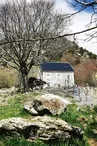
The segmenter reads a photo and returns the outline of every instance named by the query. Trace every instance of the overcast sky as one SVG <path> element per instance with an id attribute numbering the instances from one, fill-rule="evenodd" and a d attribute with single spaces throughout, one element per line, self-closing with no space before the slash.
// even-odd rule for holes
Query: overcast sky
<path id="1" fill-rule="evenodd" d="M 83 12 L 81 13 L 76 15 L 73 19 L 72 25 L 70 26 L 70 30 L 73 32 L 80 31 L 84 29 L 86 29 L 86 25 L 90 22 L 91 15 L 92 14 L 87 12 Z M 94 40 L 87 42 L 83 41 L 83 39 L 87 37 L 85 34 L 86 33 L 75 36 L 78 38 L 78 45 L 85 48 L 86 49 L 92 52 L 97 54 L 97 44 L 95 42 L 95 40 Z M 76 11 L 74 10 L 67 5 L 66 0 L 56 0 L 56 7 L 57 9 L 61 9 L 63 13 L 64 12 L 71 13 Z M 8 0 L 0 0 L 0 3 L 7 1 Z"/>

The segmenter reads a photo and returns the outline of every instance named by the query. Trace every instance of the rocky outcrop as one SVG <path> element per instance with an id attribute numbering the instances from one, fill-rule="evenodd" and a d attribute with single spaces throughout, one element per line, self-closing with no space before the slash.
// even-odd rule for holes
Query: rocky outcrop
<path id="1" fill-rule="evenodd" d="M 33 115 L 44 115 L 46 114 L 59 115 L 65 111 L 68 104 L 71 104 L 69 101 L 63 98 L 56 95 L 50 94 L 47 94 L 43 95 L 39 97 L 34 98 L 32 101 L 25 103 L 24 108 L 25 109 L 31 113 Z"/>
<path id="2" fill-rule="evenodd" d="M 26 119 L 19 118 L 15 118 L 5 119 L 0 121 L 0 135 L 12 135 L 24 136 L 25 138 L 30 140 L 37 139 L 37 138 L 41 140 L 50 141 L 65 140 L 69 140 L 69 139 L 77 137 L 78 138 L 82 138 L 83 134 L 83 133 L 80 128 L 69 125 L 68 123 L 60 119 L 57 119 L 46 116 L 40 117 L 41 116 L 37 116 L 30 120 Z"/>

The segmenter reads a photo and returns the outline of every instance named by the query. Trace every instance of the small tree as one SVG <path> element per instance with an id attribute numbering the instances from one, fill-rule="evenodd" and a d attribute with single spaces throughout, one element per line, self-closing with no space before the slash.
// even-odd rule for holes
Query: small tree
<path id="1" fill-rule="evenodd" d="M 26 2 L 26 0 L 21 0 L 23 1 L 14 1 L 6 3 L 0 6 L 0 28 L 2 36 L 1 39 L 2 43 L 3 41 L 5 42 L 1 47 L 0 53 L 1 55 L 2 60 L 7 62 L 8 64 L 16 69 L 20 72 L 21 80 L 21 86 L 23 90 L 24 91 L 28 90 L 28 86 L 27 84 L 28 78 L 28 74 L 31 69 L 33 65 L 37 64 L 42 61 L 45 60 L 45 55 L 51 53 L 50 49 L 54 50 L 53 49 L 54 43 L 55 45 L 55 40 L 51 39 L 44 40 L 44 38 L 49 37 L 56 36 L 62 34 L 64 26 L 66 31 L 67 27 L 68 21 L 65 17 L 67 15 L 62 15 L 55 11 L 54 8 L 54 2 L 45 1 L 43 0 L 35 1 L 35 0 L 29 3 Z"/>

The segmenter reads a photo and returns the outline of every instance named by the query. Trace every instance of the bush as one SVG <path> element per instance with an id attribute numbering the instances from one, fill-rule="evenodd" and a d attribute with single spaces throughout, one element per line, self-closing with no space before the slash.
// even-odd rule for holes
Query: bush
<path id="1" fill-rule="evenodd" d="M 9 68 L 3 68 L 5 69 L 0 69 L 0 88 L 9 88 L 13 86 L 17 86 L 19 83 L 18 75 L 16 71 L 16 70 Z"/>

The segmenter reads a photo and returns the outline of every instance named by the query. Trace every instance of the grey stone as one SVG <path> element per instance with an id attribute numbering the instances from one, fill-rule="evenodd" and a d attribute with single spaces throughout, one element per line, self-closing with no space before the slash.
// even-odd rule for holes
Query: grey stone
<path id="1" fill-rule="evenodd" d="M 24 104 L 24 109 L 25 109 L 31 113 L 33 115 L 44 115 L 46 114 L 59 115 L 62 113 L 66 110 L 68 104 L 71 104 L 69 101 L 59 96 L 51 94 L 47 94 L 43 95 L 39 97 L 34 98 L 33 100 Z"/>
<path id="2" fill-rule="evenodd" d="M 15 118 L 5 119 L 0 121 L 0 135 L 15 135 L 24 136 L 25 138 L 30 140 L 37 139 L 37 138 L 41 140 L 50 141 L 64 140 L 68 140 L 72 138 L 81 138 L 83 137 L 83 133 L 81 129 L 77 127 L 69 125 L 68 123 L 60 119 L 57 119 L 46 116 L 40 117 L 41 116 L 37 116 L 30 120 L 21 118 Z"/>

